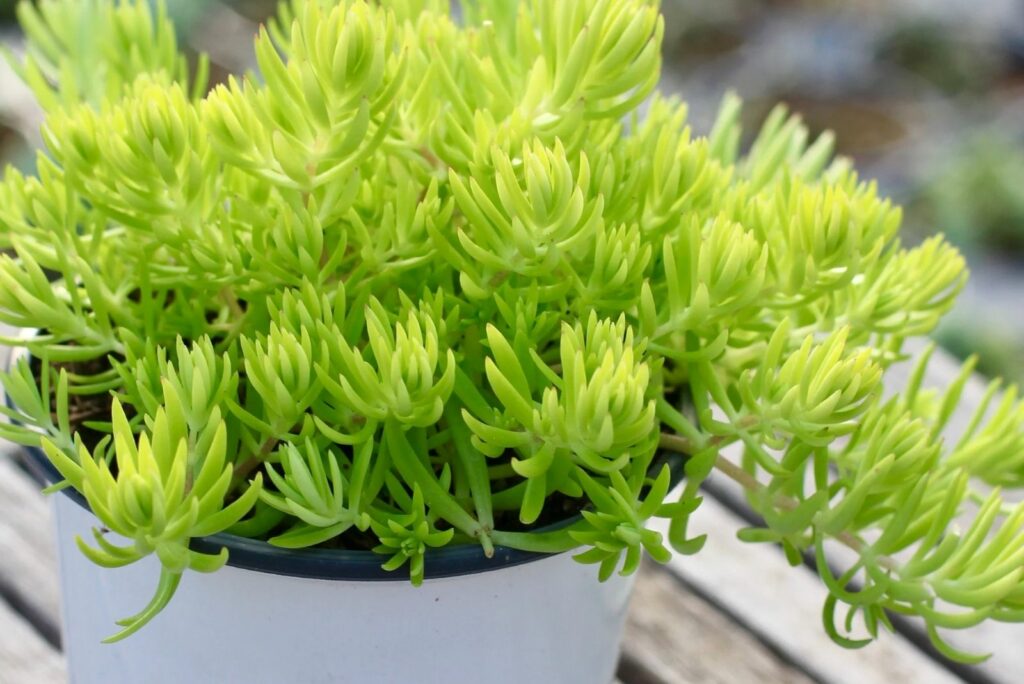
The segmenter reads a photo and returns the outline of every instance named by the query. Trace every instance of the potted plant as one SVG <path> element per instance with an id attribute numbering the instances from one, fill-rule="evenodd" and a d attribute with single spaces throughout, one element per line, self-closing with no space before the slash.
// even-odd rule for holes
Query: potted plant
<path id="1" fill-rule="evenodd" d="M 937 647 L 957 658 L 936 629 L 1024 617 L 1024 510 L 985 486 L 1020 486 L 1024 413 L 1010 392 L 989 421 L 980 416 L 955 445 L 941 436 L 967 375 L 942 395 L 920 389 L 926 353 L 912 382 L 898 394 L 881 395 L 884 370 L 905 357 L 904 341 L 932 330 L 965 281 L 964 261 L 939 237 L 907 249 L 897 239 L 901 212 L 831 153 L 829 135 L 812 141 L 800 121 L 779 108 L 741 157 L 738 101 L 730 96 L 708 138 L 691 135 L 683 103 L 656 95 L 662 22 L 653 0 L 463 2 L 455 19 L 446 0 L 290 1 L 255 41 L 259 71 L 207 91 L 202 69 L 189 70 L 163 13 L 142 2 L 45 0 L 20 7 L 30 46 L 20 69 L 48 114 L 36 176 L 9 171 L 0 188 L 4 255 L 0 260 L 0 322 L 33 331 L 4 341 L 25 350 L 2 379 L 10 401 L 3 436 L 42 450 L 56 495 L 69 660 L 77 677 L 222 681 L 607 681 L 613 672 L 629 581 L 645 553 L 657 560 L 699 552 L 703 539 L 687 530 L 704 479 L 715 469 L 743 485 L 765 524 L 744 534 L 748 541 L 779 543 L 794 561 L 839 543 L 857 559 L 839 577 L 817 564 L 831 595 L 824 607 L 826 629 L 842 646 L 864 645 L 897 612 L 922 616 Z M 100 646 L 112 611 L 142 609 Z M 981 507 L 962 533 L 952 519 L 976 500 Z M 666 538 L 645 526 L 655 516 L 672 521 Z M 741 458 L 722 455 L 728 445 L 743 445 Z"/>

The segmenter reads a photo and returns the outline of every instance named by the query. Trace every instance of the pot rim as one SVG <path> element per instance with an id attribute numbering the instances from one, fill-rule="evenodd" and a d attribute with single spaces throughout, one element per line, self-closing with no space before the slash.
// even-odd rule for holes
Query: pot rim
<path id="1" fill-rule="evenodd" d="M 287 549 L 274 546 L 265 541 L 246 538 L 227 533 L 219 533 L 211 536 L 192 538 L 190 548 L 197 552 L 215 554 L 222 548 L 228 548 L 227 565 L 245 570 L 310 579 L 351 581 L 409 581 L 408 565 L 392 571 L 382 569 L 385 557 L 371 550 L 321 549 Z M 495 571 L 571 552 L 549 553 L 527 551 L 495 545 L 493 557 L 488 558 L 479 544 L 460 544 L 426 551 L 424 561 L 424 580 L 432 580 Z M 28 455 L 26 462 L 36 476 L 51 484 L 61 481 L 62 477 L 39 447 L 25 447 Z M 667 463 L 671 469 L 673 485 L 678 484 L 683 474 L 683 459 L 675 454 L 665 454 L 654 460 L 654 467 Z M 91 513 L 85 497 L 75 489 L 68 487 L 58 492 Z M 580 513 L 570 518 L 533 530 L 538 533 L 562 529 L 582 519 Z"/>
<path id="2" fill-rule="evenodd" d="M 226 547 L 228 551 L 227 566 L 253 571 L 300 578 L 341 581 L 410 582 L 408 564 L 391 571 L 381 568 L 386 557 L 370 550 L 326 549 L 286 549 L 274 546 L 265 541 L 246 538 L 227 533 L 190 539 L 190 548 L 197 552 L 214 554 Z M 495 571 L 541 560 L 564 553 L 572 553 L 575 549 L 559 553 L 532 552 L 495 545 L 493 557 L 487 557 L 479 544 L 461 544 L 426 550 L 424 560 L 424 577 L 425 581 Z M 36 477 L 50 485 L 63 479 L 40 447 L 26 446 L 26 464 Z M 684 457 L 674 453 L 661 453 L 652 461 L 652 469 L 668 464 L 671 471 L 672 486 L 678 485 L 684 474 Z M 536 533 L 556 531 L 582 520 L 581 513 L 568 518 L 531 531 Z M 66 487 L 59 492 L 87 511 L 91 510 L 84 496 L 72 487 Z M 24 348 L 14 348 L 7 364 L 9 369 L 28 351 Z M 5 404 L 13 408 L 13 399 L 4 391 Z"/>

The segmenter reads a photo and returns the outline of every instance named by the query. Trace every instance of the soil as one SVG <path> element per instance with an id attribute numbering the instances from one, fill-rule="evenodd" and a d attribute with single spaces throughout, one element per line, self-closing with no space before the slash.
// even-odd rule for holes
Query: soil
<path id="1" fill-rule="evenodd" d="M 109 422 L 110 418 L 113 398 L 108 392 L 90 395 L 70 394 L 68 398 L 68 407 L 69 419 L 72 430 L 80 436 L 84 445 L 92 451 L 106 434 L 89 426 L 92 422 Z M 110 369 L 109 363 L 103 358 L 84 362 L 50 363 L 50 368 L 56 374 L 65 369 L 69 375 L 95 375 Z M 56 382 L 50 382 L 50 400 L 52 417 L 56 422 Z M 37 358 L 33 357 L 30 361 L 30 366 L 36 378 L 40 377 L 43 363 Z M 134 408 L 125 404 L 125 410 L 130 419 Z"/>

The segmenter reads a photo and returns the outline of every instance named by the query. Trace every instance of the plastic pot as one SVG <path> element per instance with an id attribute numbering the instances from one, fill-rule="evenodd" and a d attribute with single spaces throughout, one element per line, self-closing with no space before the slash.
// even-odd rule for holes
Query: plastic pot
<path id="1" fill-rule="evenodd" d="M 381 556 L 368 552 L 321 550 L 289 551 L 226 534 L 196 541 L 197 548 L 229 547 L 230 565 L 211 575 L 187 572 L 171 604 L 140 632 L 117 644 L 99 643 L 116 630 L 115 620 L 137 613 L 151 598 L 160 569 L 153 556 L 123 569 L 105 569 L 92 564 L 75 546 L 75 536 L 91 539 L 91 528 L 101 525 L 75 491 L 53 495 L 61 585 L 63 642 L 73 683 L 149 682 L 154 683 L 288 682 L 461 684 L 468 683 L 601 684 L 612 680 L 633 579 L 617 576 L 600 584 L 595 567 L 580 565 L 569 554 L 545 555 L 500 548 L 490 560 L 476 547 L 454 547 L 427 554 L 426 581 L 417 589 L 404 574 L 380 570 Z M 46 480 L 58 478 L 42 451 L 32 450 L 31 464 Z"/>

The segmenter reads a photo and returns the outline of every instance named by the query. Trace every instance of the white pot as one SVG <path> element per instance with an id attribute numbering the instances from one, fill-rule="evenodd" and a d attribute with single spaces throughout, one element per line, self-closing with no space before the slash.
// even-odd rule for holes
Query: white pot
<path id="1" fill-rule="evenodd" d="M 138 633 L 121 642 L 106 646 L 99 641 L 117 630 L 115 620 L 137 613 L 152 597 L 160 569 L 154 557 L 124 568 L 111 570 L 95 566 L 74 546 L 76 534 L 87 540 L 98 519 L 68 495 L 54 495 L 63 606 L 63 638 L 73 682 L 77 684 L 154 683 L 215 683 L 456 684 L 601 684 L 612 681 L 632 580 L 617 575 L 604 584 L 597 581 L 596 567 L 577 564 L 570 553 L 532 558 L 528 562 L 444 578 L 428 579 L 418 589 L 405 580 L 329 580 L 283 575 L 230 566 L 210 575 L 187 572 L 169 606 Z M 312 574 L 344 575 L 353 569 L 330 565 L 330 551 L 321 551 Z M 232 563 L 259 564 L 261 544 L 253 544 L 256 553 L 236 552 Z M 382 558 L 360 554 L 376 568 Z M 507 551 L 510 558 L 522 560 L 525 555 Z"/>

